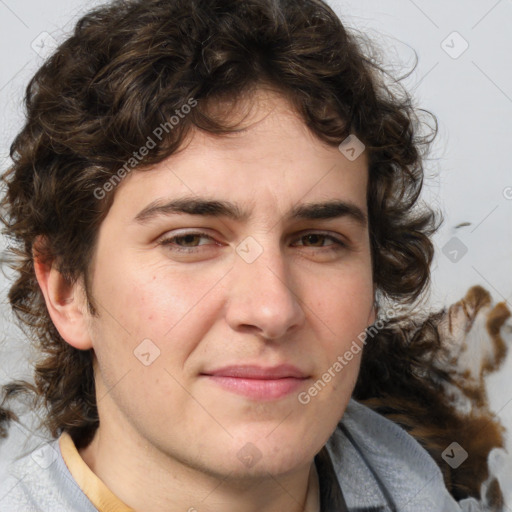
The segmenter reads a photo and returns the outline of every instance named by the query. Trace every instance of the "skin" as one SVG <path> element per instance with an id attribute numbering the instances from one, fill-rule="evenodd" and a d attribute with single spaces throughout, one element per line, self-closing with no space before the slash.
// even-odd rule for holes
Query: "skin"
<path id="1" fill-rule="evenodd" d="M 80 350 L 93 349 L 100 426 L 91 444 L 79 452 L 88 465 L 120 499 L 137 511 L 178 511 L 269 512 L 302 510 L 313 459 L 333 432 L 351 396 L 359 370 L 360 352 L 306 406 L 298 401 L 297 394 L 310 388 L 375 318 L 373 306 L 374 295 L 368 226 L 348 215 L 326 220 L 287 219 L 287 213 L 295 205 L 337 199 L 351 204 L 366 214 L 367 162 L 365 152 L 353 161 L 315 138 L 281 95 L 260 89 L 238 107 L 246 129 L 234 135 L 218 137 L 195 131 L 185 149 L 147 171 L 133 171 L 116 189 L 113 204 L 101 226 L 91 266 L 92 296 L 99 315 L 89 314 L 80 281 L 70 286 L 53 266 L 36 261 L 37 276 L 53 320 L 64 340 Z M 308 375 L 297 390 L 277 400 L 256 400 L 227 391 L 200 373 L 232 364 L 274 365 L 292 363 Z M 155 201 L 165 202 L 188 194 L 234 202 L 249 215 L 241 220 L 185 214 L 159 215 L 138 223 L 136 215 Z M 161 354 L 147 367 L 133 354 L 144 338 L 152 340 Z M 262 253 L 250 264 L 235 249 L 248 237 L 253 237 Z M 251 468 L 236 455 L 248 442 L 255 446 L 260 459 Z M 208 235 L 162 241 L 199 230 Z M 197 252 L 178 252 L 186 246 Z M 327 237 L 305 237 L 323 232 Z M 338 245 L 329 236 L 339 239 L 345 246 Z"/>

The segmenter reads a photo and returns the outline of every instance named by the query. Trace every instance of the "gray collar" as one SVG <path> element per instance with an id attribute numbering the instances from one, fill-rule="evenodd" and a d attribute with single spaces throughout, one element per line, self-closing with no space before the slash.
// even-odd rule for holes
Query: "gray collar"
<path id="1" fill-rule="evenodd" d="M 435 462 L 413 437 L 398 425 L 351 398 L 342 419 L 324 447 L 329 456 L 330 465 L 325 463 L 325 455 L 323 455 L 324 464 L 319 471 L 319 482 L 322 486 L 322 480 L 331 488 L 336 484 L 349 512 L 368 511 L 460 512 L 462 509 L 446 489 L 440 469 Z M 339 501 L 338 491 L 325 491 L 321 511 L 326 512 L 343 511 L 344 504 Z"/>

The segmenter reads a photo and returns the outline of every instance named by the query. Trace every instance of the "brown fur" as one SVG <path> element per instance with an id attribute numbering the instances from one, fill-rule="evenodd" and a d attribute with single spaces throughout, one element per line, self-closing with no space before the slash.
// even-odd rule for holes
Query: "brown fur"
<path id="1" fill-rule="evenodd" d="M 469 289 L 465 297 L 449 308 L 430 315 L 423 322 L 397 321 L 387 326 L 366 347 L 359 379 L 354 396 L 367 405 L 405 428 L 430 453 L 441 469 L 448 489 L 457 500 L 467 497 L 475 497 L 494 510 L 502 510 L 503 497 L 498 481 L 489 475 L 488 456 L 493 448 L 504 446 L 504 428 L 489 408 L 484 377 L 502 367 L 508 348 L 502 334 L 503 326 L 512 314 L 503 302 L 493 306 L 488 292 L 478 285 Z M 454 440 L 468 452 L 468 458 L 457 468 L 453 469 L 442 458 L 443 452 Z"/>

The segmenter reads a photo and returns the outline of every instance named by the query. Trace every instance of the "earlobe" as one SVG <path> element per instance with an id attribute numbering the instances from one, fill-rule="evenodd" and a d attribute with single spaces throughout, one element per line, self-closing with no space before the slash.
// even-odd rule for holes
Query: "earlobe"
<path id="1" fill-rule="evenodd" d="M 70 283 L 57 269 L 54 261 L 46 261 L 34 250 L 33 257 L 35 274 L 46 303 L 47 309 L 52 320 L 61 337 L 72 346 L 80 350 L 86 350 L 92 348 L 92 342 L 87 327 L 87 309 L 84 304 L 82 287 L 79 282 Z"/>

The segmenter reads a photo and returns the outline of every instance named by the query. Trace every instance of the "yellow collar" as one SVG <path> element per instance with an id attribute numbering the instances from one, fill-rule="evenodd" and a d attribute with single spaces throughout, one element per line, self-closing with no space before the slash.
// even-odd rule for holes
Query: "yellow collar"
<path id="1" fill-rule="evenodd" d="M 113 494 L 104 483 L 87 465 L 80 455 L 70 435 L 66 431 L 59 437 L 59 444 L 62 456 L 67 467 L 76 482 L 83 492 L 99 512 L 134 512 L 134 510 L 121 501 L 118 497 Z"/>

